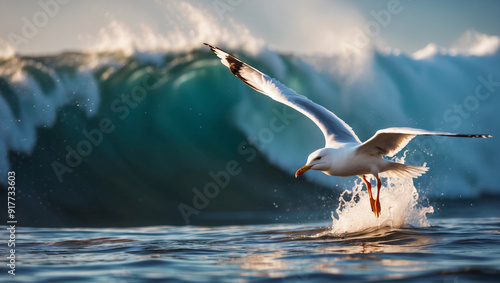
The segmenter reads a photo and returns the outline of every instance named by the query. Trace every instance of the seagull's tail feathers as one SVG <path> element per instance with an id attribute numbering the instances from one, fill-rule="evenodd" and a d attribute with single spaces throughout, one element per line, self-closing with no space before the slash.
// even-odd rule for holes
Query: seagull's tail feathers
<path id="1" fill-rule="evenodd" d="M 416 166 L 398 163 L 392 162 L 388 163 L 388 167 L 384 173 L 388 174 L 389 176 L 393 176 L 401 178 L 416 178 L 424 174 L 429 168 L 424 166 Z"/>

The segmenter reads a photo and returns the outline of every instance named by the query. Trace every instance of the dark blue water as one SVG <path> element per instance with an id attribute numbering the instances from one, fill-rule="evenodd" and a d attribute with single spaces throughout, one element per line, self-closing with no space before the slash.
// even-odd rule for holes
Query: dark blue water
<path id="1" fill-rule="evenodd" d="M 169 280 L 189 282 L 304 282 L 381 280 L 386 281 L 411 281 L 458 282 L 483 281 L 497 282 L 500 275 L 500 217 L 481 217 L 477 218 L 433 218 L 430 227 L 422 228 L 407 227 L 398 229 L 383 228 L 340 236 L 331 234 L 330 223 L 246 225 L 220 226 L 160 226 L 113 229 L 85 229 L 21 228 L 17 230 L 18 244 L 16 248 L 17 261 L 15 277 L 7 274 L 8 269 L 1 265 L 2 282 L 165 282 Z M 6 237 L 5 229 L 2 229 L 2 240 Z"/>

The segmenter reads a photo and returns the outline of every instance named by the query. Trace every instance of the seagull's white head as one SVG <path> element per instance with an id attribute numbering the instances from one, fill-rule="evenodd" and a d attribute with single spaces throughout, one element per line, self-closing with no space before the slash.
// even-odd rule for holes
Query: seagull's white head
<path id="1" fill-rule="evenodd" d="M 328 148 L 322 148 L 315 151 L 309 155 L 306 165 L 297 170 L 295 176 L 297 177 L 303 174 L 310 169 L 320 171 L 328 171 L 331 167 L 333 159 L 332 149 Z"/>

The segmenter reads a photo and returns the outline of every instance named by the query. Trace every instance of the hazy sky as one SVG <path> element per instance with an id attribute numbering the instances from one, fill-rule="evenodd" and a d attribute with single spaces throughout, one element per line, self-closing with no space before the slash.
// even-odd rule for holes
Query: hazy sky
<path id="1" fill-rule="evenodd" d="M 179 30 L 186 34 L 185 38 L 175 40 L 190 40 L 188 36 L 193 36 L 193 22 L 199 21 L 200 26 L 204 24 L 202 16 L 218 22 L 209 29 L 221 29 L 234 24 L 239 27 L 230 30 L 226 40 L 231 40 L 231 33 L 240 34 L 242 29 L 271 47 L 285 51 L 304 52 L 327 52 L 338 47 L 340 41 L 348 42 L 354 40 L 357 32 L 369 33 L 367 26 L 371 28 L 370 42 L 380 47 L 388 47 L 410 53 L 423 48 L 429 43 L 434 43 L 438 46 L 448 48 L 457 45 L 461 36 L 471 29 L 483 34 L 500 36 L 500 1 L 469 1 L 461 0 L 449 1 L 429 0 L 397 1 L 393 0 L 373 1 L 333 1 L 321 0 L 315 1 L 273 0 L 228 0 L 188 1 L 183 15 L 177 15 L 168 7 L 183 1 L 139 1 L 127 0 L 87 1 L 67 0 L 13 1 L 1 0 L 0 5 L 0 52 L 8 47 L 7 42 L 18 52 L 24 54 L 36 54 L 89 48 L 106 38 L 106 32 L 115 34 L 107 44 L 112 46 L 114 41 L 121 41 L 120 36 L 133 34 L 136 42 L 145 40 L 144 30 L 148 31 L 147 40 L 156 42 L 155 47 L 164 44 L 155 38 L 163 36 L 164 42 L 174 40 L 168 35 Z M 386 16 L 388 12 L 391 18 L 382 23 L 377 23 L 374 14 Z M 184 18 L 190 17 L 189 13 L 197 13 L 190 20 L 192 25 L 185 28 Z"/>

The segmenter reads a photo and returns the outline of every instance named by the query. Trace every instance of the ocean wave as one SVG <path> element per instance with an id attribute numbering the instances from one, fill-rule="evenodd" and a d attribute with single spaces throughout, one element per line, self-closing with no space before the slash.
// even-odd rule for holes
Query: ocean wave
<path id="1" fill-rule="evenodd" d="M 131 53 L 118 51 L 65 53 L 39 57 L 15 55 L 0 60 L 0 167 L 2 182 L 6 181 L 7 171 L 16 170 L 25 201 L 34 205 L 25 216 L 33 223 L 76 223 L 87 224 L 91 221 L 135 221 L 139 223 L 180 223 L 202 217 L 200 212 L 274 210 L 325 208 L 333 210 L 341 190 L 353 187 L 355 178 L 329 177 L 316 172 L 306 174 L 308 181 L 294 179 L 293 174 L 305 161 L 309 153 L 324 145 L 323 137 L 313 123 L 293 110 L 285 107 L 248 88 L 224 69 L 214 56 L 201 47 L 185 52 L 138 51 Z M 280 53 L 264 48 L 251 52 L 242 47 L 233 51 L 255 66 L 336 113 L 352 126 L 362 140 L 368 139 L 378 128 L 404 126 L 465 133 L 485 133 L 495 135 L 500 128 L 498 89 L 500 85 L 500 53 L 481 56 L 441 54 L 416 59 L 407 55 L 374 51 L 363 61 L 361 69 L 346 66 L 343 55 L 306 56 Z M 417 165 L 427 164 L 432 170 L 414 182 L 418 190 L 429 197 L 471 197 L 500 193 L 500 188 L 489 181 L 500 168 L 498 141 L 494 140 L 436 139 L 420 137 L 408 144 L 406 163 Z M 51 220 L 40 220 L 36 216 L 40 210 L 50 211 Z M 205 193 L 204 199 L 197 199 L 199 206 L 195 207 L 195 198 L 199 191 Z M 183 214 L 180 204 L 189 207 Z M 206 197 L 206 190 L 217 197 Z"/>

